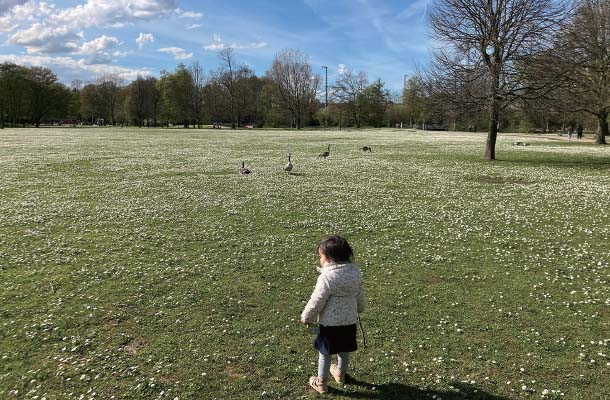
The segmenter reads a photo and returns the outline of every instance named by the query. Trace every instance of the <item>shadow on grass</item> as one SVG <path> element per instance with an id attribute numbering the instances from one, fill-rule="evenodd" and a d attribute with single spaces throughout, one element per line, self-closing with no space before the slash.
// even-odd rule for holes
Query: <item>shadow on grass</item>
<path id="1" fill-rule="evenodd" d="M 497 159 L 496 162 L 503 163 L 523 164 L 538 165 L 561 167 L 585 167 L 595 169 L 609 168 L 610 164 L 610 159 L 597 161 L 585 160 L 554 159 Z"/>
<path id="2" fill-rule="evenodd" d="M 453 391 L 444 391 L 428 389 L 422 389 L 412 386 L 396 383 L 391 383 L 378 385 L 374 385 L 366 382 L 357 380 L 347 375 L 346 385 L 354 389 L 363 389 L 367 392 L 350 391 L 334 388 L 333 387 L 332 392 L 348 397 L 356 399 L 410 400 L 429 399 L 456 400 L 511 400 L 508 398 L 488 393 L 474 386 L 462 383 L 452 383 L 452 386 L 457 389 Z"/>

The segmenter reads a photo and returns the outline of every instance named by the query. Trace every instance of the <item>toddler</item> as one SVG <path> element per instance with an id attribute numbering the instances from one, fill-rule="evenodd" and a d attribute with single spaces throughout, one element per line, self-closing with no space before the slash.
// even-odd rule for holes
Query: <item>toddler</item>
<path id="1" fill-rule="evenodd" d="M 346 239 L 339 236 L 330 236 L 321 241 L 317 248 L 320 260 L 319 276 L 314 290 L 301 316 L 301 323 L 319 323 L 319 332 L 314 342 L 314 346 L 319 352 L 318 375 L 310 377 L 309 384 L 313 389 L 322 394 L 328 391 L 327 384 L 330 373 L 337 383 L 345 383 L 345 374 L 348 368 L 350 352 L 357 350 L 357 343 L 356 339 L 358 315 L 364 311 L 365 305 L 365 294 L 362 284 L 362 276 L 358 267 L 353 261 L 353 251 Z M 338 364 L 331 364 L 331 357 L 334 353 L 338 355 Z"/>

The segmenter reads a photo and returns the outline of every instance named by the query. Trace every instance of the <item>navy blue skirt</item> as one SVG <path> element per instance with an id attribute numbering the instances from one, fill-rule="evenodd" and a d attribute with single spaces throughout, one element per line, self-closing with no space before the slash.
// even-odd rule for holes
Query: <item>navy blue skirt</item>
<path id="1" fill-rule="evenodd" d="M 323 354 L 334 354 L 346 352 L 352 352 L 357 350 L 357 328 L 355 323 L 351 325 L 337 326 L 327 326 L 319 325 L 319 332 L 313 344 L 314 348 Z"/>

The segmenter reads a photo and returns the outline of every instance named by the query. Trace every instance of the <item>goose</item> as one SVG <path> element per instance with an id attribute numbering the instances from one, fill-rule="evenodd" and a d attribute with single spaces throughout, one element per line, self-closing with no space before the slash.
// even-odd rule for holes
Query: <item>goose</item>
<path id="1" fill-rule="evenodd" d="M 330 154 L 330 144 L 329 144 L 327 149 L 328 150 L 324 152 L 319 155 L 319 157 L 322 157 L 326 159 Z"/>
<path id="2" fill-rule="evenodd" d="M 249 174 L 252 172 L 251 170 L 245 167 L 245 163 L 246 162 L 242 161 L 242 165 L 240 169 L 239 168 L 239 173 L 244 175 Z"/>
<path id="3" fill-rule="evenodd" d="M 372 152 L 372 148 L 368 146 L 365 146 L 359 149 L 362 150 L 364 152 Z"/>
<path id="4" fill-rule="evenodd" d="M 289 153 L 288 158 L 288 162 L 284 168 L 282 169 L 286 172 L 290 173 L 294 167 L 291 161 L 291 156 Z"/>

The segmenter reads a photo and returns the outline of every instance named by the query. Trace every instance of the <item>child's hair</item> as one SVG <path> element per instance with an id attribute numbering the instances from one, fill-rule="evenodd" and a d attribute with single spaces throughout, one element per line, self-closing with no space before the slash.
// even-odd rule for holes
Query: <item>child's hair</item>
<path id="1" fill-rule="evenodd" d="M 353 251 L 346 239 L 340 236 L 335 235 L 327 237 L 321 241 L 317 247 L 317 250 L 324 254 L 328 259 L 334 262 L 353 262 Z"/>

